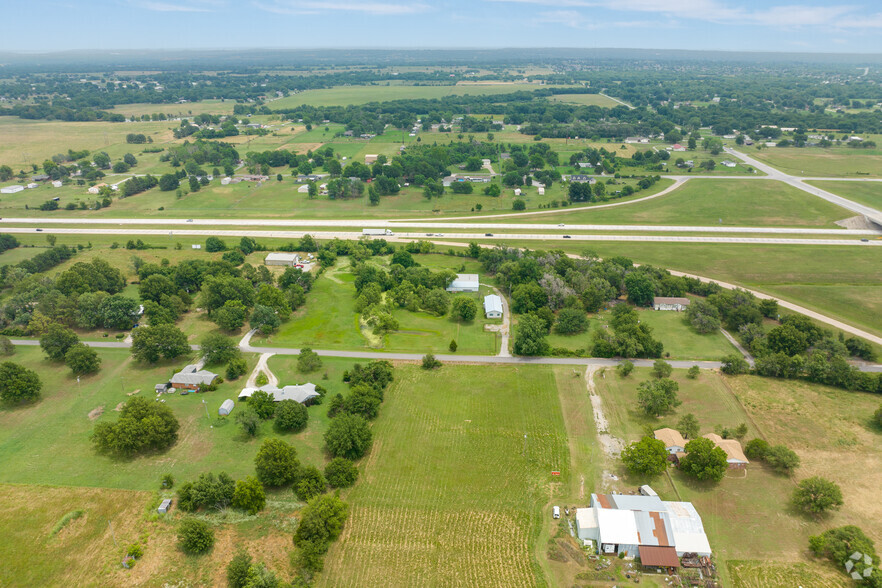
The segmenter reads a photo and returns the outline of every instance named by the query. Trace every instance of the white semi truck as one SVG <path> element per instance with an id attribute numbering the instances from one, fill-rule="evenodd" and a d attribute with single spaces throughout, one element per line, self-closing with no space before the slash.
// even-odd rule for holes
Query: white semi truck
<path id="1" fill-rule="evenodd" d="M 363 231 L 363 235 L 376 236 L 390 236 L 394 234 L 392 230 L 388 229 L 374 229 L 365 228 Z"/>

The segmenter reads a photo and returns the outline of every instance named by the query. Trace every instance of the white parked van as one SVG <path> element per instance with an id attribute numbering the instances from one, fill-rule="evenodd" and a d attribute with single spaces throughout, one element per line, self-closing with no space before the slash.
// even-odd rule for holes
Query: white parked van
<path id="1" fill-rule="evenodd" d="M 555 519 L 559 519 L 560 517 L 560 507 L 558 506 L 553 506 L 553 518 Z"/>

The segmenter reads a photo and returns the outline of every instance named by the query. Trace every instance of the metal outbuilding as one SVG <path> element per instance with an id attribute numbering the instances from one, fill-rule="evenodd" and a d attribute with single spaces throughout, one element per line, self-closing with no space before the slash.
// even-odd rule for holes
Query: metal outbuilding
<path id="1" fill-rule="evenodd" d="M 219 416 L 228 416 L 232 411 L 235 405 L 232 399 L 228 399 L 223 402 L 218 411 Z"/>

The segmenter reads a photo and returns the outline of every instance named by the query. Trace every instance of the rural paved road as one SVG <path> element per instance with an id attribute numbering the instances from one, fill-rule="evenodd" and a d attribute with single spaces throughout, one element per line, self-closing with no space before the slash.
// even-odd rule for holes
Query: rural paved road
<path id="1" fill-rule="evenodd" d="M 441 354 L 434 357 L 443 362 L 469 364 L 514 364 L 561 365 L 615 367 L 624 360 L 601 358 L 566 358 L 544 357 L 523 357 L 519 356 L 509 357 L 478 355 L 459 355 Z M 319 356 L 358 359 L 381 359 L 397 361 L 421 361 L 425 354 L 411 353 L 394 353 L 363 351 L 326 350 L 314 350 Z M 264 354 L 287 355 L 299 355 L 300 348 L 255 347 L 250 345 L 250 336 L 248 344 L 240 344 L 241 351 Z M 688 368 L 696 365 L 703 369 L 718 369 L 722 364 L 718 361 L 704 361 L 672 360 L 666 359 L 674 368 Z M 87 346 L 99 348 L 129 348 L 130 344 L 122 342 L 95 342 L 83 341 Z M 882 372 L 882 364 L 863 364 L 855 364 L 861 371 L 872 372 Z M 649 359 L 632 359 L 634 365 L 640 367 L 652 367 L 655 360 Z M 38 346 L 40 341 L 32 340 L 12 339 L 13 345 Z M 192 344 L 191 349 L 198 350 L 198 346 Z"/>
<path id="2" fill-rule="evenodd" d="M 677 243 L 710 243 L 786 245 L 843 246 L 882 246 L 882 240 L 838 239 L 823 239 L 767 237 L 696 236 L 669 235 L 619 235 L 611 234 L 595 235 L 575 234 L 565 237 L 561 234 L 521 233 L 494 233 L 490 236 L 484 233 L 445 233 L 434 237 L 470 240 L 474 239 L 502 241 L 524 240 L 547 241 L 559 241 L 563 239 L 574 241 L 660 242 Z M 121 229 L 95 228 L 46 228 L 41 231 L 48 234 L 98 235 L 120 236 L 147 235 L 157 236 L 238 237 L 297 239 L 307 234 L 319 239 L 357 239 L 363 236 L 361 232 L 296 230 L 223 229 L 180 229 L 171 231 L 163 229 L 143 229 L 130 227 Z M 424 239 L 427 235 L 421 232 L 401 232 L 389 237 L 378 236 L 393 241 L 404 239 Z M 32 234 L 34 229 L 17 227 L 4 227 L 3 232 L 15 234 Z M 850 234 L 853 232 L 843 230 L 840 234 Z"/>

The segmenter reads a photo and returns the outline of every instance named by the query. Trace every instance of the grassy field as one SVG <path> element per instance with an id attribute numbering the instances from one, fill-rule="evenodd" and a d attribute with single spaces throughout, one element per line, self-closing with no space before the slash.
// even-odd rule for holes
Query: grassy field
<path id="1" fill-rule="evenodd" d="M 235 477 L 251 474 L 253 457 L 263 438 L 276 435 L 269 424 L 263 424 L 258 438 L 247 438 L 231 420 L 218 418 L 216 411 L 224 399 L 237 397 L 245 379 L 221 384 L 218 390 L 204 395 L 163 396 L 182 424 L 178 443 L 165 453 L 124 461 L 95 454 L 88 437 L 96 423 L 116 417 L 114 409 L 138 390 L 138 394 L 153 398 L 153 386 L 166 379 L 186 362 L 150 367 L 132 363 L 128 350 L 99 350 L 103 367 L 100 373 L 77 382 L 64 368 L 48 362 L 38 347 L 19 347 L 13 360 L 39 372 L 43 381 L 43 399 L 35 405 L 0 410 L 0 458 L 4 466 L 0 472 L 0 483 L 45 484 L 148 490 L 156 488 L 162 475 L 171 472 L 179 480 L 190 479 L 205 471 L 226 471 Z M 298 448 L 304 461 L 320 465 L 324 458 L 319 439 L 325 420 L 326 406 L 316 406 L 309 409 L 311 419 L 309 429 L 295 436 L 286 435 Z M 353 363 L 328 360 L 322 372 L 328 371 L 330 379 L 319 382 L 320 374 L 311 376 L 332 394 L 343 390 L 342 371 Z M 284 362 L 296 362 L 296 358 L 276 359 L 271 367 L 288 377 Z M 253 367 L 255 359 L 249 356 L 249 365 Z M 290 377 L 303 382 L 304 376 Z M 104 412 L 94 417 L 96 408 Z"/>
<path id="2" fill-rule="evenodd" d="M 20 168 L 30 171 L 30 163 L 42 164 L 45 159 L 59 153 L 67 153 L 68 149 L 88 149 L 92 151 L 107 151 L 111 157 L 119 157 L 128 152 L 137 153 L 142 146 L 125 144 L 125 136 L 130 133 L 141 133 L 151 136 L 156 144 L 173 139 L 169 129 L 177 125 L 170 121 L 156 122 L 121 123 L 99 122 L 69 122 L 38 120 L 26 120 L 13 117 L 0 117 L 0 136 L 4 137 L 0 145 L 0 165 L 8 164 L 17 172 Z"/>
<path id="3" fill-rule="evenodd" d="M 332 546 L 320 584 L 326 586 L 385 586 L 391 577 L 398 585 L 528 586 L 546 584 L 542 568 L 533 554 L 543 527 L 551 523 L 548 501 L 570 486 L 572 475 L 567 437 L 553 369 L 544 367 L 456 366 L 427 373 L 414 366 L 400 368 L 386 398 L 381 415 L 374 425 L 375 443 L 359 482 L 346 497 L 352 511 L 341 539 Z M 551 470 L 561 471 L 560 477 L 551 477 Z"/>
<path id="4" fill-rule="evenodd" d="M 820 575 L 819 583 L 809 582 L 803 585 L 841 586 L 845 577 L 824 565 L 806 558 L 807 536 L 837 525 L 858 524 L 877 542 L 880 537 L 880 508 L 868 496 L 879 483 L 882 438 L 869 428 L 867 415 L 879 405 L 878 397 L 796 382 L 749 377 L 727 378 L 706 371 L 696 380 L 684 379 L 682 371 L 674 370 L 683 404 L 671 415 L 658 419 L 641 414 L 636 408 L 636 384 L 648 376 L 648 370 L 640 369 L 624 379 L 609 370 L 597 383 L 613 433 L 628 442 L 639 438 L 647 427 L 675 426 L 679 416 L 691 412 L 699 419 L 702 434 L 714 431 L 716 426 L 731 427 L 746 422 L 749 431 L 745 439 L 761 436 L 773 444 L 782 443 L 798 452 L 803 462 L 793 478 L 776 474 L 759 463 L 751 464 L 746 472 L 730 471 L 719 485 L 698 484 L 676 471 L 652 483 L 662 496 L 692 501 L 699 511 L 721 569 L 733 586 L 788 586 L 815 573 Z M 841 484 L 847 505 L 839 512 L 819 521 L 793 512 L 788 502 L 796 480 L 819 474 Z M 624 474 L 627 484 L 637 482 Z"/>
<path id="5" fill-rule="evenodd" d="M 271 108 L 276 109 L 292 108 L 304 104 L 316 106 L 339 106 L 363 104 L 376 101 L 431 99 L 442 98 L 446 96 L 507 94 L 519 91 L 532 91 L 544 87 L 537 84 L 518 83 L 516 84 L 492 84 L 480 85 L 474 84 L 423 86 L 400 85 L 366 86 L 347 86 L 316 90 L 308 90 L 271 102 Z"/>
<path id="6" fill-rule="evenodd" d="M 622 105 L 606 95 L 598 94 L 557 94 L 549 98 L 553 101 L 588 106 L 599 106 L 605 108 L 613 108 Z"/>
<path id="7" fill-rule="evenodd" d="M 674 191 L 654 199 L 630 205 L 603 209 L 542 215 L 541 222 L 554 222 L 596 224 L 650 224 L 724 226 L 750 226 L 837 227 L 832 222 L 853 216 L 849 211 L 777 181 L 751 180 L 725 180 L 693 179 Z"/>
<path id="8" fill-rule="evenodd" d="M 109 110 L 114 113 L 122 114 L 126 116 L 162 113 L 176 117 L 194 116 L 202 113 L 217 115 L 232 114 L 235 101 L 211 100 L 203 100 L 205 101 L 190 102 L 179 104 L 138 103 L 118 105 Z"/>
<path id="9" fill-rule="evenodd" d="M 826 181 L 813 181 L 807 183 L 846 198 L 878 209 L 882 209 L 882 182 L 860 182 Z"/>
<path id="10" fill-rule="evenodd" d="M 877 177 L 882 176 L 882 149 L 857 149 L 845 147 L 838 147 L 827 149 L 813 147 L 811 148 L 789 148 L 743 149 L 746 154 L 775 167 L 789 174 L 801 176 L 812 176 L 847 177 L 866 176 Z"/>
<path id="11" fill-rule="evenodd" d="M 397 309 L 392 313 L 399 322 L 399 330 L 385 335 L 381 341 L 371 341 L 362 331 L 355 308 L 354 275 L 348 272 L 349 262 L 345 259 L 332 270 L 325 272 L 316 282 L 303 307 L 272 336 L 255 336 L 254 343 L 280 347 L 300 347 L 307 346 L 318 349 L 365 349 L 370 347 L 384 351 L 418 353 L 446 353 L 451 340 L 457 340 L 459 353 L 487 354 L 491 355 L 498 351 L 493 333 L 484 331 L 484 325 L 501 322 L 484 319 L 480 310 L 484 294 L 490 293 L 490 288 L 483 288 L 481 293 L 462 294 L 473 298 L 479 306 L 479 316 L 472 321 L 461 323 L 448 316 L 439 317 L 423 312 L 411 312 L 405 309 Z M 417 256 L 418 262 L 429 267 L 434 271 L 453 265 L 452 269 L 459 270 L 463 260 L 433 254 L 431 256 Z M 474 273 L 478 271 L 478 262 L 468 261 L 465 271 Z M 387 265 L 388 259 L 380 261 Z M 327 303 L 333 299 L 333 306 Z"/>

